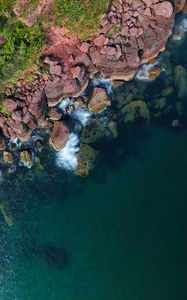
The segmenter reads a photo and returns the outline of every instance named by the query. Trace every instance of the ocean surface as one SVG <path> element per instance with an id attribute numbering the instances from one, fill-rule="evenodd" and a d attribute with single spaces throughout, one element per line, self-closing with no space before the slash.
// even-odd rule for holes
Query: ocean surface
<path id="1" fill-rule="evenodd" d="M 127 129 L 121 124 L 118 138 L 113 140 L 103 140 L 95 145 L 100 154 L 100 162 L 89 178 L 81 178 L 55 165 L 46 151 L 46 159 L 48 167 L 35 173 L 31 170 L 25 171 L 1 183 L 0 190 L 0 202 L 6 203 L 6 211 L 7 221 L 1 213 L 0 220 L 0 300 L 168 300 L 187 300 L 187 130 L 186 121 L 187 99 L 184 99 L 183 129 L 173 130 L 169 123 L 159 124 L 152 121 L 148 124 L 133 126 Z M 186 69 L 187 63 L 185 59 L 186 43 L 177 49 L 177 55 L 173 58 L 176 64 L 182 64 Z M 8 226 L 8 222 L 14 225 Z"/>

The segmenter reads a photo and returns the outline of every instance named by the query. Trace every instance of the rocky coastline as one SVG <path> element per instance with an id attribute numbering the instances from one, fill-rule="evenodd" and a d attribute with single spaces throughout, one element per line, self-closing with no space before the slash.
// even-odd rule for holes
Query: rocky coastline
<path id="1" fill-rule="evenodd" d="M 156 58 L 160 52 L 164 51 L 169 37 L 171 36 L 175 20 L 175 14 L 182 10 L 186 2 L 185 0 L 167 1 L 148 0 L 138 1 L 111 0 L 107 12 L 100 18 L 100 29 L 98 34 L 83 42 L 78 36 L 72 36 L 64 26 L 60 28 L 43 25 L 43 29 L 47 32 L 46 39 L 48 43 L 41 54 L 42 65 L 34 75 L 31 83 L 25 78 L 21 78 L 12 86 L 6 88 L 1 101 L 0 122 L 0 164 L 4 166 L 5 172 L 11 173 L 16 171 L 17 165 L 25 166 L 30 168 L 34 165 L 40 165 L 40 154 L 47 142 L 56 152 L 63 151 L 71 135 L 74 131 L 81 137 L 76 154 L 77 160 L 74 167 L 74 171 L 81 176 L 88 176 L 98 156 L 97 151 L 90 145 L 102 135 L 102 128 L 107 127 L 108 133 L 115 138 L 117 134 L 117 122 L 118 116 L 111 106 L 112 102 L 110 92 L 102 82 L 106 83 L 114 89 L 131 80 L 135 77 L 143 65 L 148 63 L 150 66 L 148 79 L 153 80 L 160 74 L 161 70 L 157 65 Z M 141 98 L 131 99 L 129 90 L 124 101 L 125 105 L 121 110 L 125 124 L 133 121 L 137 115 L 142 119 L 149 120 L 150 115 L 148 106 Z M 182 89 L 178 88 L 182 94 L 181 99 L 187 94 L 183 87 L 187 83 L 186 71 L 179 67 L 175 69 L 177 79 L 181 76 L 184 82 Z M 164 105 L 167 95 L 163 96 L 156 105 Z M 75 124 L 70 124 L 68 116 L 74 113 Z M 83 120 L 83 113 L 86 113 L 86 121 Z M 32 26 L 33 22 L 27 22 L 27 26 Z M 105 125 L 106 114 L 109 117 Z M 178 125 L 177 119 L 173 125 Z M 181 80 L 177 84 L 181 86 Z M 33 20 L 37 21 L 37 17 Z"/>

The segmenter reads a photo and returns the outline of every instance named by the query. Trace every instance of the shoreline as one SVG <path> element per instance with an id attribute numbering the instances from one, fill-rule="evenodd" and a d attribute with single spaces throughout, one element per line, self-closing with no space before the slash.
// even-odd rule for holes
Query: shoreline
<path id="1" fill-rule="evenodd" d="M 159 67 L 155 67 L 153 59 L 164 49 L 173 28 L 175 12 L 171 3 L 167 1 L 160 2 L 148 1 L 133 1 L 130 5 L 120 0 L 110 2 L 109 11 L 102 17 L 100 33 L 89 40 L 83 42 L 76 36 L 69 36 L 67 28 L 51 28 L 47 38 L 50 43 L 44 50 L 42 57 L 48 73 L 43 76 L 38 75 L 30 85 L 22 80 L 18 80 L 14 87 L 6 89 L 3 104 L 5 111 L 0 113 L 0 149 L 2 153 L 2 161 L 8 166 L 15 166 L 15 160 L 21 165 L 29 167 L 38 162 L 34 162 L 33 154 L 29 143 L 34 144 L 35 153 L 42 151 L 44 141 L 49 135 L 49 142 L 55 150 L 60 151 L 64 149 L 71 134 L 71 129 L 66 121 L 66 114 L 57 107 L 63 99 L 70 98 L 74 103 L 68 106 L 68 110 L 76 111 L 79 107 L 83 111 L 87 110 L 90 114 L 100 114 L 105 108 L 110 107 L 111 101 L 105 87 L 99 84 L 94 87 L 90 82 L 97 78 L 105 78 L 109 81 L 114 81 L 113 85 L 119 85 L 126 81 L 130 81 L 136 74 L 141 65 L 151 61 L 153 65 L 151 76 L 151 80 L 156 78 L 161 73 Z M 85 136 L 76 154 L 78 163 L 77 168 L 77 173 L 82 176 L 87 176 L 93 167 L 97 154 L 86 142 L 87 140 Z M 135 102 L 129 109 L 139 109 L 143 119 L 149 119 L 149 112 L 144 102 Z M 117 135 L 116 122 L 117 115 L 111 118 L 110 130 L 113 136 Z M 175 5 L 177 12 L 181 10 L 186 1 L 176 1 Z M 9 145 L 17 143 L 24 146 L 15 148 L 15 154 Z M 78 130 L 78 134 L 82 135 L 84 127 L 82 124 Z M 128 116 L 129 110 L 128 104 L 124 110 L 124 114 Z M 11 167 L 12 173 L 16 168 Z"/>

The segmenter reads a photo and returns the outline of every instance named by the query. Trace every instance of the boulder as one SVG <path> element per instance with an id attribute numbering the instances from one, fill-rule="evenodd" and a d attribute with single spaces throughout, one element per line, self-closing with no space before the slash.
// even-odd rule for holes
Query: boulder
<path id="1" fill-rule="evenodd" d="M 94 90 L 94 91 L 90 100 L 89 99 L 88 107 L 90 111 L 96 113 L 100 112 L 104 109 L 111 104 L 111 103 L 107 94 L 106 90 L 102 88 L 96 87 Z"/>
<path id="2" fill-rule="evenodd" d="M 29 151 L 25 150 L 23 151 L 21 151 L 20 154 L 20 164 L 26 167 L 30 168 L 33 164 L 32 156 L 31 155 Z"/>
<path id="3" fill-rule="evenodd" d="M 50 138 L 49 143 L 54 149 L 58 151 L 59 150 L 63 149 L 63 148 L 65 145 L 69 135 L 69 131 L 66 125 L 61 121 L 58 121 L 54 123 L 54 124 Z"/>
<path id="4" fill-rule="evenodd" d="M 48 119 L 52 121 L 59 121 L 61 119 L 62 115 L 63 114 L 56 109 L 50 109 L 47 115 Z"/>
<path id="5" fill-rule="evenodd" d="M 5 151 L 3 153 L 3 158 L 5 163 L 11 164 L 13 161 L 13 156 L 11 152 Z"/>

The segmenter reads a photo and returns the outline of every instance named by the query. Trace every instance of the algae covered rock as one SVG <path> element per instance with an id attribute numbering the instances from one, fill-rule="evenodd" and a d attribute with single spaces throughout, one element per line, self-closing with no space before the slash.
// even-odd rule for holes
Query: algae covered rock
<path id="1" fill-rule="evenodd" d="M 13 162 L 13 157 L 12 153 L 8 151 L 4 151 L 3 154 L 3 158 L 5 163 L 10 164 Z"/>
<path id="2" fill-rule="evenodd" d="M 81 141 L 84 143 L 88 144 L 96 142 L 98 140 L 104 136 L 104 129 L 101 125 L 99 121 L 95 121 L 91 123 L 84 128 L 81 135 Z"/>
<path id="3" fill-rule="evenodd" d="M 187 73 L 185 69 L 182 65 L 177 65 L 175 68 L 175 83 L 177 87 L 178 93 L 178 98 L 182 98 L 183 100 L 187 94 Z"/>
<path id="4" fill-rule="evenodd" d="M 91 112 L 96 113 L 100 112 L 101 111 L 111 104 L 106 91 L 105 89 L 98 87 L 97 86 L 94 90 L 93 94 L 90 100 L 89 99 L 88 107 Z"/>
<path id="5" fill-rule="evenodd" d="M 123 115 L 124 115 L 124 123 L 126 124 L 134 122 L 137 119 L 143 119 L 147 121 L 149 121 L 150 117 L 150 114 L 148 109 L 146 103 L 141 100 L 136 100 L 138 101 L 133 101 L 127 105 L 121 110 Z"/>
<path id="6" fill-rule="evenodd" d="M 88 145 L 83 143 L 80 145 L 80 149 L 78 154 L 77 157 L 78 167 L 77 165 L 76 173 L 81 176 L 84 177 L 88 176 L 95 166 L 98 155 L 98 151 L 97 151 Z"/>

